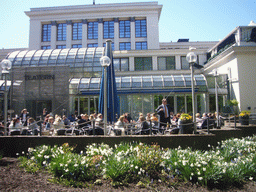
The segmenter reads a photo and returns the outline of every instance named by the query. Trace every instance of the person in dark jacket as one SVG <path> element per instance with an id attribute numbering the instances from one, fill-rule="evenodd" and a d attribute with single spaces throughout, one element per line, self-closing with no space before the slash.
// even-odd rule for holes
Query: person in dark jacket
<path id="1" fill-rule="evenodd" d="M 171 124 L 170 123 L 170 112 L 172 111 L 171 107 L 167 104 L 167 100 L 166 99 L 162 99 L 162 104 L 158 106 L 158 108 L 156 110 L 157 113 L 160 117 L 160 127 L 164 126 L 165 128 L 167 123 Z"/>

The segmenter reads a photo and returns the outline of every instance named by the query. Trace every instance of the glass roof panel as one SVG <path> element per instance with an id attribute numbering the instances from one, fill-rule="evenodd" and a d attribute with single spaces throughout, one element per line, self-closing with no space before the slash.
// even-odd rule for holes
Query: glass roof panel
<path id="1" fill-rule="evenodd" d="M 146 88 L 150 88 L 148 87 L 152 88 L 152 77 L 150 76 L 143 76 L 142 79 L 142 86 Z"/>
<path id="2" fill-rule="evenodd" d="M 184 75 L 185 83 L 186 88 L 187 87 L 191 87 L 191 75 Z"/>
<path id="3" fill-rule="evenodd" d="M 137 77 L 138 76 L 133 76 L 132 79 L 132 88 L 137 88 L 142 87 L 142 77 L 141 76 Z"/>
<path id="4" fill-rule="evenodd" d="M 90 84 L 90 89 L 99 89 L 100 87 L 100 78 L 92 78 Z"/>
<path id="5" fill-rule="evenodd" d="M 163 80 L 162 76 L 152 76 L 153 80 L 153 87 L 163 87 Z"/>
<path id="6" fill-rule="evenodd" d="M 165 87 L 171 87 L 175 86 L 173 79 L 173 76 L 163 76 L 164 86 Z"/>
<path id="7" fill-rule="evenodd" d="M 47 62 L 50 55 L 53 50 L 49 49 L 50 50 L 45 50 L 42 55 L 39 61 L 39 65 L 47 65 Z"/>
<path id="8" fill-rule="evenodd" d="M 178 87 L 184 87 L 185 85 L 184 79 L 183 76 L 179 75 L 174 75 L 176 76 L 173 76 L 175 82 L 175 86 Z"/>
<path id="9" fill-rule="evenodd" d="M 55 49 L 55 51 L 54 49 L 49 57 L 48 61 L 48 65 L 55 65 L 59 54 L 61 50 L 62 49 Z"/>
<path id="10" fill-rule="evenodd" d="M 24 57 L 28 51 L 27 50 L 25 51 L 21 51 L 17 56 L 13 64 L 13 66 L 20 66 L 22 61 Z"/>
<path id="11" fill-rule="evenodd" d="M 13 52 L 12 52 L 9 54 L 7 59 L 11 61 L 11 63 L 20 51 L 15 51 Z"/>
<path id="12" fill-rule="evenodd" d="M 117 77 L 115 78 L 116 80 L 116 87 L 117 89 L 120 88 L 121 84 L 121 77 Z"/>
<path id="13" fill-rule="evenodd" d="M 33 66 L 38 65 L 39 60 L 41 56 L 44 51 L 45 50 L 39 50 L 37 51 L 36 51 L 32 58 L 30 62 L 30 65 Z"/>
<path id="14" fill-rule="evenodd" d="M 131 77 L 121 77 L 121 88 L 131 88 Z"/>
<path id="15" fill-rule="evenodd" d="M 80 82 L 79 87 L 81 89 L 88 89 L 89 88 L 90 78 L 82 78 Z"/>
<path id="16" fill-rule="evenodd" d="M 61 64 L 59 65 L 65 64 L 68 52 L 69 52 L 69 49 L 61 49 L 61 50 L 58 56 L 57 60 L 57 64 Z"/>

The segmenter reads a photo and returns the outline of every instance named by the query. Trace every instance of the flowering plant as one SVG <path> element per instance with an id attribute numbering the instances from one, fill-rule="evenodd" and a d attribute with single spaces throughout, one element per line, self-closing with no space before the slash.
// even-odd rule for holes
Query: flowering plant
<path id="1" fill-rule="evenodd" d="M 183 121 L 191 121 L 192 119 L 192 118 L 189 114 L 185 113 L 183 113 L 182 115 L 181 113 L 180 120 Z"/>
<path id="2" fill-rule="evenodd" d="M 249 117 L 250 113 L 250 111 L 240 111 L 242 112 L 238 115 L 241 117 Z"/>

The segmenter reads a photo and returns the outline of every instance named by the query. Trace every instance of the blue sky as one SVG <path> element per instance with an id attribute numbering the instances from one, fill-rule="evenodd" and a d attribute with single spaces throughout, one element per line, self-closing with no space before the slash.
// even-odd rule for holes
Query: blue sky
<path id="1" fill-rule="evenodd" d="M 237 26 L 247 26 L 252 19 L 256 22 L 256 0 L 159 0 L 157 3 L 163 5 L 163 7 L 159 23 L 159 42 L 175 42 L 180 38 L 188 38 L 192 41 L 217 41 L 223 38 Z M 28 47 L 29 27 L 29 18 L 25 15 L 24 11 L 28 11 L 32 8 L 39 7 L 65 6 L 70 5 L 79 5 L 92 4 L 94 0 L 74 0 L 76 1 L 65 0 L 1 0 L 0 5 L 0 48 L 19 48 Z M 95 0 L 96 4 L 133 2 L 147 2 L 151 0 L 129 0 L 125 1 L 115 0 Z"/>

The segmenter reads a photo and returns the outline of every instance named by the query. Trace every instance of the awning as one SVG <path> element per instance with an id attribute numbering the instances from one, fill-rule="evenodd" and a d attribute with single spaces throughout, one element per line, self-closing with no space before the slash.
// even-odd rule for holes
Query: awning
<path id="1" fill-rule="evenodd" d="M 154 93 L 177 92 L 191 92 L 191 75 L 161 75 L 159 76 L 129 76 L 116 77 L 116 85 L 118 94 L 125 94 L 146 93 Z M 70 94 L 96 95 L 99 94 L 101 78 L 74 78 L 70 80 Z M 195 91 L 200 92 L 207 92 L 207 84 L 205 76 L 202 74 L 194 75 L 195 85 Z"/>

